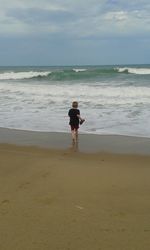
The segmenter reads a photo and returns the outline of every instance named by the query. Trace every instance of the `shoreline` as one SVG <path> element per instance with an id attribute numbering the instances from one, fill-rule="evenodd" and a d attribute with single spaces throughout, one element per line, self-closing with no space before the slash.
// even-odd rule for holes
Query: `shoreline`
<path id="1" fill-rule="evenodd" d="M 109 135 L 87 134 L 79 133 L 79 141 L 75 148 L 72 146 L 72 142 L 70 133 L 58 132 L 45 132 L 33 131 L 23 130 L 4 128 L 0 127 L 0 144 L 10 144 L 24 146 L 33 146 L 41 148 L 54 149 L 61 149 L 66 150 L 72 148 L 79 152 L 88 153 L 104 153 L 127 154 L 131 154 L 150 155 L 150 138 L 120 135 Z"/>

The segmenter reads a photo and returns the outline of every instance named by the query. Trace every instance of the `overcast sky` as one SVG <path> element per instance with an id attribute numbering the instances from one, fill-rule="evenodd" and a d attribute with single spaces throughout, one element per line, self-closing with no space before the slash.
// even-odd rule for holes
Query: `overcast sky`
<path id="1" fill-rule="evenodd" d="M 0 0 L 0 65 L 94 65 L 117 64 L 133 64 L 150 63 L 150 1 L 148 0 L 67 0 Z"/>

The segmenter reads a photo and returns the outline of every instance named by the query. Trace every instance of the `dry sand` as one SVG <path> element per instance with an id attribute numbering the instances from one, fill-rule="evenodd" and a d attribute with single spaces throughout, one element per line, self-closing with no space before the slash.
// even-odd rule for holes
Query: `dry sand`
<path id="1" fill-rule="evenodd" d="M 149 197 L 150 193 L 150 156 L 107 153 L 93 153 L 89 154 L 77 152 L 71 149 L 58 150 L 48 149 L 41 149 L 37 147 L 29 146 L 20 146 L 1 144 L 0 147 L 0 250 L 111 250 L 148 250 L 150 247 L 150 201 Z"/>

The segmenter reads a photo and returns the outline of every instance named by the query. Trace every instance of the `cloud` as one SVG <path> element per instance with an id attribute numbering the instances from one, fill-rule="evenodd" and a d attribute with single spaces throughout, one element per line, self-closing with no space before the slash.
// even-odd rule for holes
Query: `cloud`
<path id="1" fill-rule="evenodd" d="M 4 2 L 0 0 L 1 9 L 0 10 L 0 34 L 5 35 L 18 35 L 22 36 L 23 35 L 27 35 L 43 33 L 49 33 L 58 32 L 59 30 L 59 25 L 55 24 L 59 18 L 60 21 L 65 21 L 67 18 L 67 14 L 68 16 L 68 20 L 70 14 L 66 11 L 65 7 L 52 1 L 43 0 L 43 1 L 36 0 L 35 2 L 34 0 L 28 1 L 30 0 L 24 1 L 25 0 L 20 1 L 14 0 L 10 2 L 7 0 Z"/>
<path id="2" fill-rule="evenodd" d="M 1 9 L 0 10 L 0 34 L 10 36 L 25 36 L 56 35 L 79 39 L 96 37 L 99 38 L 112 37 L 110 38 L 129 36 L 137 36 L 144 35 L 145 37 L 149 37 L 150 25 L 150 5 L 149 0 L 136 0 L 132 2 L 128 0 L 85 0 L 42 0 L 26 0 L 18 1 L 20 0 L 4 1 L 0 0 Z"/>

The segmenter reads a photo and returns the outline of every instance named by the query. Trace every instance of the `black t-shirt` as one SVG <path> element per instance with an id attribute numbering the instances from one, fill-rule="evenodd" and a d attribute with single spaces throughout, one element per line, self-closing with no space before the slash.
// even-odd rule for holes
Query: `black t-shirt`
<path id="1" fill-rule="evenodd" d="M 68 115 L 70 117 L 70 121 L 69 124 L 72 125 L 76 125 L 74 126 L 79 125 L 79 119 L 77 115 L 80 115 L 80 110 L 78 109 L 73 108 L 69 110 Z"/>

